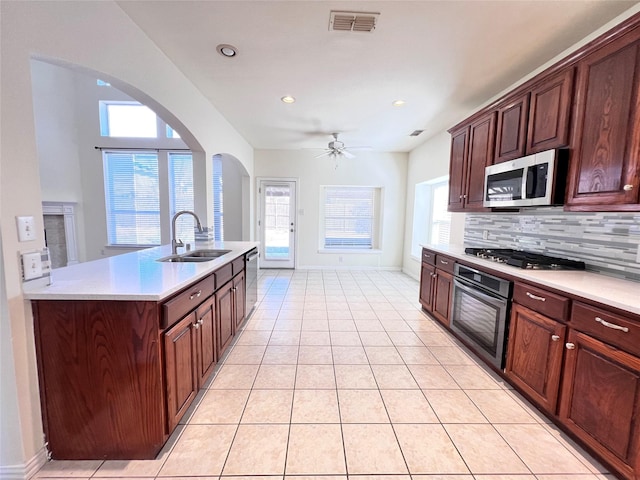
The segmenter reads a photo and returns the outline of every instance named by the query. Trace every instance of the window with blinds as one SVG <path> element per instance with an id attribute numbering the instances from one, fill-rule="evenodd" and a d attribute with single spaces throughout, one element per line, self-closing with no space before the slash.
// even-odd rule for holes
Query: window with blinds
<path id="1" fill-rule="evenodd" d="M 376 241 L 378 228 L 380 187 L 342 186 L 324 186 L 322 194 L 324 211 L 322 228 L 323 234 L 323 248 L 330 249 L 370 249 L 377 248 Z"/>
<path id="2" fill-rule="evenodd" d="M 104 151 L 103 156 L 108 244 L 113 245 L 160 245 L 160 213 L 158 159 L 156 152 L 146 152 Z"/>
<path id="3" fill-rule="evenodd" d="M 172 219 L 176 212 L 184 210 L 194 211 L 194 203 L 193 170 L 192 154 L 188 153 L 175 153 L 169 152 L 168 157 L 169 189 L 170 203 L 170 215 Z M 183 215 L 176 221 L 176 238 L 181 240 L 185 243 L 193 244 L 195 240 L 194 230 L 195 228 L 195 222 L 192 216 L 188 215 Z"/>
<path id="4" fill-rule="evenodd" d="M 224 228 L 223 205 L 223 176 L 222 161 L 221 156 L 217 155 L 213 157 L 213 202 L 214 224 L 214 240 L 219 241 L 224 241 Z"/>

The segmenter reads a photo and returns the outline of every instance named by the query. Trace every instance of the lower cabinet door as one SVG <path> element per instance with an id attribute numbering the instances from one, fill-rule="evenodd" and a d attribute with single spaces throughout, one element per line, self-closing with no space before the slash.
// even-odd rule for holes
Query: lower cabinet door
<path id="1" fill-rule="evenodd" d="M 568 334 L 561 405 L 559 411 L 560 418 L 564 425 L 615 467 L 628 480 L 640 478 L 640 359 L 601 342 L 585 334 L 573 330 Z"/>
<path id="2" fill-rule="evenodd" d="M 435 267 L 424 263 L 423 262 L 421 267 L 420 288 L 420 294 L 419 301 L 423 308 L 431 312 L 433 308 L 433 288 L 435 272 Z"/>
<path id="3" fill-rule="evenodd" d="M 207 380 L 214 368 L 217 360 L 217 346 L 215 328 L 215 306 L 214 297 L 210 296 L 196 311 L 196 316 L 198 327 L 195 337 L 196 338 L 198 358 L 197 359 L 197 369 L 198 385 L 202 386 Z"/>
<path id="4" fill-rule="evenodd" d="M 246 313 L 245 310 L 245 299 L 246 293 L 245 288 L 245 272 L 243 271 L 235 277 L 234 276 L 233 283 L 234 298 L 235 312 L 235 323 L 234 334 L 237 330 L 237 327 L 241 325 L 245 318 Z"/>
<path id="5" fill-rule="evenodd" d="M 514 303 L 512 311 L 505 373 L 511 380 L 515 384 L 532 399 L 551 414 L 555 414 L 560 383 L 563 350 L 566 327 L 562 324 L 525 307 Z"/>
<path id="6" fill-rule="evenodd" d="M 231 341 L 234 333 L 234 309 L 233 286 L 233 281 L 229 281 L 217 291 L 215 295 L 216 307 L 216 325 L 218 336 L 218 346 L 219 354 L 223 355 L 224 351 Z"/>
<path id="7" fill-rule="evenodd" d="M 198 391 L 198 380 L 195 365 L 197 358 L 195 332 L 196 319 L 195 314 L 191 313 L 164 334 L 166 384 L 167 396 L 167 410 L 168 432 L 173 431 L 186 410 L 190 406 Z"/>
<path id="8" fill-rule="evenodd" d="M 433 313 L 436 319 L 448 328 L 450 324 L 450 304 L 452 288 L 453 276 L 448 273 L 438 269 L 435 279 L 434 293 L 433 298 Z"/>

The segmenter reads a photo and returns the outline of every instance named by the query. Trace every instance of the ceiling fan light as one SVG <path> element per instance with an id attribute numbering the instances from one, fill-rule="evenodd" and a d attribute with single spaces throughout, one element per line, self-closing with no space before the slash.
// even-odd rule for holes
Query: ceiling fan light
<path id="1" fill-rule="evenodd" d="M 289 104 L 295 103 L 296 99 L 292 96 L 287 96 L 289 95 L 281 97 L 281 101 L 284 103 Z"/>
<path id="2" fill-rule="evenodd" d="M 392 102 L 392 104 L 394 107 L 398 107 L 402 106 L 406 104 L 406 101 L 402 100 L 399 99 Z"/>

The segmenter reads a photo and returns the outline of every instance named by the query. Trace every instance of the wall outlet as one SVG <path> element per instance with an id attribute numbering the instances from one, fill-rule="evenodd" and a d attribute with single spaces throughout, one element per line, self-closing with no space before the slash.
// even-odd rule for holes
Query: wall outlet
<path id="1" fill-rule="evenodd" d="M 34 240 L 36 239 L 34 221 L 34 216 L 16 216 L 17 224 L 19 241 L 22 242 Z"/>
<path id="2" fill-rule="evenodd" d="M 640 244 L 638 244 L 637 250 L 636 263 L 639 263 L 640 265 Z"/>
<path id="3" fill-rule="evenodd" d="M 24 280 L 29 280 L 39 278 L 43 276 L 42 261 L 40 252 L 35 252 L 31 253 L 26 253 L 22 254 L 23 272 Z"/>
<path id="4" fill-rule="evenodd" d="M 483 234 L 482 235 L 484 240 L 487 240 L 489 236 L 489 231 L 487 230 L 483 230 Z"/>

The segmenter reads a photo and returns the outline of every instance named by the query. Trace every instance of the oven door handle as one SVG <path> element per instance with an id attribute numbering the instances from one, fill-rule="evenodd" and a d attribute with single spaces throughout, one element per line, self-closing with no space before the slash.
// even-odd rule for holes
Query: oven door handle
<path id="1" fill-rule="evenodd" d="M 473 295 L 480 297 L 492 305 L 497 307 L 501 307 L 508 303 L 508 299 L 499 295 L 493 294 L 477 286 L 458 278 L 454 278 L 454 286 L 459 288 Z"/>

